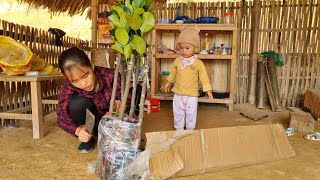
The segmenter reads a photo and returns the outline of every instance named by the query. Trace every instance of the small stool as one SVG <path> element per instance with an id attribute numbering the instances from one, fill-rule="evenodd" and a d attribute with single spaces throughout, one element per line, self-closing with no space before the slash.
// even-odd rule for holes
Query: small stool
<path id="1" fill-rule="evenodd" d="M 155 98 L 147 97 L 144 104 L 144 111 L 147 111 L 149 115 L 150 113 L 151 112 L 160 112 L 160 100 Z"/>

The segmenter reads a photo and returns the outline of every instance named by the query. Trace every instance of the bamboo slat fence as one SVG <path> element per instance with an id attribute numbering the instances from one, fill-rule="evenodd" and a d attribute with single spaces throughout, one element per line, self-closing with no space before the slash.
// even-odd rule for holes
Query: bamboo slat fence
<path id="1" fill-rule="evenodd" d="M 155 14 L 157 18 L 170 18 L 172 21 L 176 16 L 178 6 L 181 6 L 179 15 L 186 15 L 193 19 L 203 16 L 214 16 L 223 19 L 225 12 L 229 11 L 234 12 L 234 19 L 238 29 L 238 36 L 237 69 L 235 85 L 236 89 L 236 103 L 244 103 L 248 102 L 248 82 L 249 74 L 254 72 L 249 72 L 249 58 L 250 54 L 259 54 L 268 50 L 273 50 L 281 55 L 285 64 L 283 67 L 277 67 L 281 102 L 282 106 L 299 106 L 303 101 L 303 94 L 306 89 L 320 89 L 320 59 L 319 55 L 320 29 L 320 0 L 284 0 L 280 1 L 274 0 L 262 0 L 260 8 L 258 12 L 260 13 L 258 30 L 258 41 L 254 44 L 250 40 L 252 37 L 252 31 L 253 26 L 251 20 L 253 16 L 253 1 L 225 2 L 185 3 L 154 3 Z M 250 46 L 255 46 L 256 52 L 250 52 Z"/>
<path id="2" fill-rule="evenodd" d="M 53 35 L 46 31 L 27 26 L 11 23 L 0 19 L 0 35 L 10 36 L 14 39 L 27 45 L 32 51 L 32 52 L 45 60 L 56 68 L 58 68 L 58 58 L 61 52 L 69 47 L 76 46 L 84 50 L 90 50 L 90 42 L 66 36 L 62 38 L 63 46 L 54 46 L 55 39 Z M 15 111 L 20 108 L 22 109 L 31 106 L 30 91 L 30 83 L 26 82 L 6 82 L 0 81 L 0 111 Z M 62 83 L 62 80 L 49 80 L 42 82 L 41 88 L 42 87 L 43 98 L 48 99 L 57 100 L 58 92 Z M 47 104 L 43 105 L 44 113 L 48 113 L 56 109 L 55 105 Z M 13 120 L 0 119 L 0 126 L 3 126 Z"/>

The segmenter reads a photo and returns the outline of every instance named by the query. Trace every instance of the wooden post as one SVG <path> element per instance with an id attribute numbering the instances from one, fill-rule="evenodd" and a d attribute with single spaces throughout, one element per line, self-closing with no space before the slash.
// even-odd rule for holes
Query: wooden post
<path id="1" fill-rule="evenodd" d="M 257 76 L 256 78 L 257 70 L 257 62 L 258 56 L 257 52 L 258 48 L 258 36 L 260 16 L 261 2 L 260 0 L 256 1 L 253 1 L 253 5 L 252 22 L 251 20 L 252 25 L 251 32 L 251 36 L 249 60 L 249 84 L 248 91 L 249 89 L 248 96 L 248 101 L 251 105 L 255 104 L 255 98 L 256 82 Z"/>
<path id="2" fill-rule="evenodd" d="M 42 108 L 42 99 L 41 95 L 42 95 L 40 82 L 38 81 L 35 81 L 31 82 L 31 94 L 32 112 L 32 118 L 33 134 L 33 138 L 38 139 L 38 138 L 42 138 L 44 135 L 44 124 Z"/>
<path id="3" fill-rule="evenodd" d="M 91 16 L 92 20 L 91 35 L 92 44 L 92 48 L 96 48 L 97 46 L 97 21 L 98 5 L 98 0 L 91 0 Z"/>
<path id="4" fill-rule="evenodd" d="M 266 76 L 265 78 L 266 74 L 266 70 L 263 61 L 259 61 L 257 66 L 257 95 L 256 100 L 257 106 L 255 106 L 259 109 L 263 109 L 266 103 L 266 95 L 267 97 L 266 90 Z"/>

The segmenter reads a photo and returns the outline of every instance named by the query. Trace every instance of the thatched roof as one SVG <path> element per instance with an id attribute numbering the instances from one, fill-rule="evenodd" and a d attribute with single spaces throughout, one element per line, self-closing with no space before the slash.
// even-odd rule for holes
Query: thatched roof
<path id="1" fill-rule="evenodd" d="M 70 15 L 71 16 L 78 14 L 83 14 L 83 13 L 91 4 L 91 0 L 18 0 L 19 2 L 26 3 L 37 8 L 41 7 L 44 8 L 48 8 L 53 14 L 66 13 Z M 112 0 L 99 0 L 99 4 L 107 4 L 111 2 L 111 3 L 115 2 Z"/>
<path id="2" fill-rule="evenodd" d="M 18 0 L 19 2 L 26 3 L 37 8 L 41 7 L 46 8 L 48 8 L 53 14 L 66 13 L 70 15 L 71 16 L 78 14 L 83 14 L 83 13 L 91 4 L 91 0 Z M 110 4 L 110 5 L 114 4 L 115 0 L 98 0 L 100 5 L 101 4 Z M 158 2 L 164 2 L 167 0 L 155 0 Z"/>

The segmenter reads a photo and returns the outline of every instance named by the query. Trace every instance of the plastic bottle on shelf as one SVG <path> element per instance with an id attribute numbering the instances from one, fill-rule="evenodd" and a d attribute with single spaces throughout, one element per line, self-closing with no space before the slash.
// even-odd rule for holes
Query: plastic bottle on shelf
<path id="1" fill-rule="evenodd" d="M 205 50 L 208 51 L 209 49 L 208 37 L 208 33 L 205 33 Z"/>
<path id="2" fill-rule="evenodd" d="M 224 23 L 229 24 L 233 24 L 233 12 L 225 12 L 224 15 L 225 15 L 224 18 Z"/>
<path id="3" fill-rule="evenodd" d="M 226 47 L 224 47 L 224 44 L 221 44 L 221 49 L 222 53 L 220 54 L 225 55 L 227 54 Z"/>

